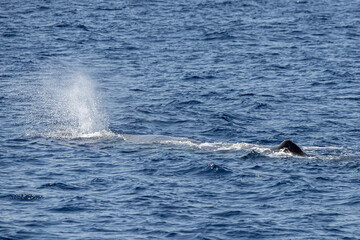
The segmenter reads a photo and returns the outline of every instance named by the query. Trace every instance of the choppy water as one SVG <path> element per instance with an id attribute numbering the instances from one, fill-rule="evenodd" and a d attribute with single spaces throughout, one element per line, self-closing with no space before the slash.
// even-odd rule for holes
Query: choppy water
<path id="1" fill-rule="evenodd" d="M 360 233 L 360 123 L 360 2 L 355 0 L 345 1 L 326 0 L 236 1 L 215 0 L 173 1 L 21 1 L 1 1 L 0 11 L 0 239 L 312 239 L 359 239 Z M 279 144 L 285 139 L 293 139 L 310 157 L 296 157 L 284 152 L 274 153 L 268 149 Z"/>

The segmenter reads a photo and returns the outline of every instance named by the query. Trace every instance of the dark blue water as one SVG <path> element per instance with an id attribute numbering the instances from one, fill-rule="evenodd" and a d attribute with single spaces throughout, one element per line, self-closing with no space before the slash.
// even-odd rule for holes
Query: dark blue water
<path id="1" fill-rule="evenodd" d="M 0 2 L 0 239 L 312 239 L 360 239 L 360 2 L 355 0 L 343 1 L 328 0 L 234 1 L 215 0 L 177 1 L 60 1 L 46 0 L 24 1 L 15 0 Z M 279 144 L 286 139 L 291 139 L 308 153 L 308 157 L 297 157 L 285 152 L 273 152 L 268 149 Z"/>

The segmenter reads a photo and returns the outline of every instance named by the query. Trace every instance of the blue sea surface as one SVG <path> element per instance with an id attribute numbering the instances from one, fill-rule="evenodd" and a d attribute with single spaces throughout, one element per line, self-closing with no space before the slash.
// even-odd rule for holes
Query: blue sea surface
<path id="1" fill-rule="evenodd" d="M 40 0 L 28 1 L 12 0 L 0 2 L 0 239 L 298 239 L 360 239 L 360 2 L 356 0 L 276 0 L 204 0 L 184 1 L 101 0 L 93 1 Z M 284 151 L 274 152 L 269 149 L 290 138 L 307 153 L 307 157 L 295 156 Z"/>

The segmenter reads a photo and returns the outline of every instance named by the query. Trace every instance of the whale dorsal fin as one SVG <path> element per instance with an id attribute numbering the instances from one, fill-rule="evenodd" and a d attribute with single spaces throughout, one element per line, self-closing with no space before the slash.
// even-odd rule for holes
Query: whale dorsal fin
<path id="1" fill-rule="evenodd" d="M 284 140 L 279 146 L 272 149 L 272 150 L 277 151 L 284 149 L 286 151 L 288 151 L 295 155 L 299 156 L 303 156 L 304 157 L 308 155 L 302 151 L 300 147 L 295 144 L 295 143 L 290 140 Z"/>

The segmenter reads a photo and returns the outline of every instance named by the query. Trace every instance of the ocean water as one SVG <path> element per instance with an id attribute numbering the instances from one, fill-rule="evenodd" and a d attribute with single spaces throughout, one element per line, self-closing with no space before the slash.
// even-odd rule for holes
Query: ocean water
<path id="1" fill-rule="evenodd" d="M 277 1 L 255 0 L 234 1 L 230 0 L 158 1 L 127 0 L 121 1 L 11 0 L 0 3 L 0 239 L 272 239 L 360 239 L 360 2 L 355 0 L 283 0 Z M 291 139 L 307 153 L 309 157 L 297 157 L 285 152 L 271 152 L 270 148 L 280 144 L 284 139 Z"/>

